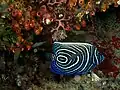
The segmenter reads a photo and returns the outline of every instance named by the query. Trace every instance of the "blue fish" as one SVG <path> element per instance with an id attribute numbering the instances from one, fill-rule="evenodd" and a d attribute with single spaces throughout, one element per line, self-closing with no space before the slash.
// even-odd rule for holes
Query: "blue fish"
<path id="1" fill-rule="evenodd" d="M 104 55 L 99 52 L 97 48 L 93 45 L 88 43 L 78 43 L 62 42 L 54 42 L 53 45 L 52 52 L 53 50 L 52 54 L 53 53 L 51 65 L 50 67 L 51 71 L 52 72 L 56 74 L 63 75 L 81 75 L 86 74 L 90 72 L 98 65 L 104 60 Z"/>

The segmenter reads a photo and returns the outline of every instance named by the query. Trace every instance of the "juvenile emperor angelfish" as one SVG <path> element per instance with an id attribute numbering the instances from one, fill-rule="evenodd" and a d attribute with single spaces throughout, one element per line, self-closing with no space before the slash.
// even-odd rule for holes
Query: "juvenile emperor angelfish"
<path id="1" fill-rule="evenodd" d="M 87 74 L 87 73 L 92 71 L 92 69 L 93 69 L 98 65 L 104 60 L 104 58 L 103 54 L 101 54 L 95 46 L 91 44 L 87 43 L 76 43 L 58 42 L 54 42 L 53 45 L 53 50 L 52 48 L 53 54 L 51 65 L 51 71 L 56 74 L 63 75 L 80 75 Z"/>

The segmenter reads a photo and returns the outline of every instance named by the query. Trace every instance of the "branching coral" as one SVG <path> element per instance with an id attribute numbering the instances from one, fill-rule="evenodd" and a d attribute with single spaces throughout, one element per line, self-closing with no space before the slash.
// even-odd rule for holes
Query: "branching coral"
<path id="1" fill-rule="evenodd" d="M 61 34 L 60 33 L 56 35 L 58 35 L 61 39 L 61 35 L 63 32 L 62 31 L 58 31 L 62 29 L 63 30 L 69 31 L 72 30 L 71 26 L 71 22 L 73 18 L 73 17 L 72 13 L 70 13 L 63 7 L 57 7 L 59 8 L 55 8 L 54 13 L 55 11 L 54 17 L 55 15 L 54 20 L 54 22 L 58 24 L 56 27 L 52 27 L 51 33 L 52 31 L 53 35 L 53 40 L 61 40 L 58 38 L 54 39 L 54 34 L 58 33 L 56 32 L 61 32 Z M 62 37 L 64 37 L 63 35 Z M 60 34 L 60 35 L 59 36 L 59 34 Z M 65 34 L 65 36 L 66 36 L 66 35 Z"/>
<path id="2" fill-rule="evenodd" d="M 64 5 L 66 2 L 66 0 L 54 0 L 56 1 L 50 0 L 47 1 L 43 0 L 45 1 L 40 1 L 39 4 L 41 7 L 39 8 L 41 8 L 37 14 L 40 18 L 42 23 L 43 23 L 44 27 L 46 24 L 46 26 L 51 25 L 50 28 L 52 30 L 48 30 L 52 33 L 52 36 L 53 40 L 59 40 L 63 38 L 65 36 L 62 36 L 63 32 L 58 30 L 66 30 L 68 31 L 72 29 L 70 25 L 70 24 L 72 20 L 74 15 L 73 16 L 73 12 L 68 11 L 65 5 Z M 56 37 L 57 34 L 59 38 Z M 64 34 L 66 37 L 65 33 Z"/>
<path id="3" fill-rule="evenodd" d="M 43 29 L 45 31 L 50 31 L 50 34 L 51 32 L 53 36 L 52 35 L 53 40 L 61 40 L 58 38 L 54 37 L 54 36 L 58 35 L 60 38 L 62 34 L 60 34 L 60 32 L 64 33 L 62 31 L 58 31 L 60 30 L 70 31 L 74 29 L 76 30 L 80 30 L 81 26 L 85 28 L 86 26 L 86 21 L 85 21 L 83 16 L 84 16 L 89 13 L 90 17 L 94 15 L 97 10 L 96 8 L 100 6 L 102 4 L 101 8 L 99 8 L 103 11 L 105 11 L 108 7 L 110 5 L 106 0 L 104 1 L 96 1 L 90 0 L 87 2 L 86 2 L 83 0 L 42 0 L 40 1 L 36 0 L 34 1 L 29 1 L 33 3 L 31 3 L 26 4 L 27 0 L 26 2 L 20 2 L 23 4 L 19 4 L 21 3 L 17 1 L 13 4 L 14 8 L 12 11 L 11 8 L 13 8 L 12 5 L 10 6 L 9 11 L 10 11 L 12 16 L 13 28 L 15 32 L 21 36 L 20 34 L 23 30 L 24 29 L 27 31 L 31 31 L 29 30 L 34 29 L 35 34 L 39 36 Z M 59 32 L 60 35 L 56 34 L 54 34 L 58 32 Z M 65 33 L 64 35 L 66 36 Z M 27 5 L 29 4 L 29 6 Z M 18 29 L 19 27 L 19 31 Z M 112 2 L 113 4 L 113 1 Z M 22 8 L 23 7 L 25 8 Z M 48 27 L 50 28 L 47 28 Z"/>

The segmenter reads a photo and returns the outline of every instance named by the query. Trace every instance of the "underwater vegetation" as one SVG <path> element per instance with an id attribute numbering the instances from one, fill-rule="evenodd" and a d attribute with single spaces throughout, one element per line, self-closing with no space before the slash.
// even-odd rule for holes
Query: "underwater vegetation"
<path id="1" fill-rule="evenodd" d="M 1 72 L 0 79 L 0 83 L 7 85 L 10 83 L 14 84 L 24 90 L 27 90 L 26 87 L 32 84 L 39 85 L 43 86 L 41 78 L 45 77 L 49 80 L 51 78 L 50 67 L 49 69 L 50 63 L 50 56 L 47 61 L 46 56 L 48 55 L 44 54 L 47 52 L 52 53 L 52 45 L 55 41 L 66 42 L 81 42 L 93 44 L 105 57 L 104 61 L 93 70 L 97 75 L 101 71 L 105 77 L 110 77 L 119 78 L 120 70 L 120 5 L 120 0 L 4 0 L 0 2 L 0 74 Z M 46 72 L 48 76 L 45 76 Z M 60 86 L 55 86 L 58 87 Z"/>

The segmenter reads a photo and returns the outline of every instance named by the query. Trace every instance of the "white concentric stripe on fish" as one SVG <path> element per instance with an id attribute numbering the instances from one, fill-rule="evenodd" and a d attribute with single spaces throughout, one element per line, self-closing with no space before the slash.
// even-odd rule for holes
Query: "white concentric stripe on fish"
<path id="1" fill-rule="evenodd" d="M 81 45 L 82 47 L 78 47 L 78 50 L 81 52 L 79 48 L 82 48 L 85 53 L 85 55 L 82 55 L 86 57 L 87 63 L 86 64 L 84 64 L 85 66 L 84 67 L 86 67 L 88 63 L 89 60 L 89 50 L 88 50 L 88 46 L 85 45 Z M 84 47 L 85 48 L 85 50 L 82 47 Z M 85 60 L 82 61 L 86 62 Z M 78 45 L 76 46 L 77 47 Z M 82 58 L 85 59 L 85 58 Z M 87 47 L 87 48 L 86 47 Z M 77 49 L 77 48 L 76 49 Z"/>
<path id="2" fill-rule="evenodd" d="M 69 64 L 73 61 L 71 60 L 67 60 L 70 59 L 66 57 L 67 59 L 65 64 L 64 62 L 64 64 L 60 62 L 61 61 L 57 59 L 56 62 L 57 66 L 63 69 L 65 68 L 63 67 L 69 66 Z"/>
<path id="3" fill-rule="evenodd" d="M 84 70 L 87 66 L 89 62 L 89 54 L 88 47 L 87 49 L 85 45 L 81 45 L 84 47 L 85 47 L 85 48 L 87 52 L 86 51 L 87 56 L 85 57 L 87 57 L 87 61 L 85 65 L 80 71 L 80 72 Z"/>
<path id="4" fill-rule="evenodd" d="M 80 65 L 79 67 L 71 71 L 72 70 L 67 70 L 67 73 L 72 73 L 80 69 Z M 79 61 L 80 60 L 78 55 L 77 57 L 77 61 Z M 84 61 L 83 60 L 83 62 L 84 62 Z M 75 64 L 74 63 L 74 65 L 75 65 Z M 66 70 L 65 69 L 65 71 L 66 71 Z"/>
<path id="5" fill-rule="evenodd" d="M 56 62 L 56 65 L 60 68 L 65 70 L 65 68 L 69 66 L 71 64 L 72 60 L 69 61 L 69 62 L 65 64 Z"/>
<path id="6" fill-rule="evenodd" d="M 89 67 L 89 63 L 90 61 L 87 60 L 87 63 L 84 64 L 83 63 L 81 67 L 80 66 L 78 68 L 81 68 L 81 70 L 79 69 L 78 71 L 80 72 L 83 72 L 84 71 L 85 72 L 85 70 Z M 86 62 L 85 60 L 82 61 Z M 89 56 L 86 56 L 86 57 L 89 57 Z M 86 59 L 87 59 L 87 58 Z"/>
<path id="7" fill-rule="evenodd" d="M 64 70 L 69 69 L 73 67 L 78 64 L 80 59 L 79 60 L 79 56 L 77 56 L 77 59 L 75 63 L 70 66 L 64 68 L 66 69 Z"/>
<path id="8" fill-rule="evenodd" d="M 73 42 L 75 43 L 66 42 L 62 43 L 64 42 L 53 42 L 56 43 L 66 45 L 73 45 L 71 44 L 77 45 L 75 44 L 79 45 L 83 45 L 94 46 L 92 44 L 86 43 L 81 43 Z"/>
<path id="9" fill-rule="evenodd" d="M 89 47 L 90 53 L 90 60 L 89 67 L 87 67 L 84 71 L 84 72 L 89 71 L 90 71 L 91 68 L 94 68 L 93 65 L 96 65 L 96 60 L 95 53 L 96 55 L 95 51 L 96 50 L 98 49 L 94 47 L 94 46 L 90 48 Z M 97 52 L 99 51 L 96 51 L 96 53 Z M 97 57 L 97 59 L 98 59 L 98 58 Z"/>
<path id="10" fill-rule="evenodd" d="M 79 67 L 74 70 L 74 71 L 80 68 L 83 64 L 84 60 L 82 60 L 82 62 Z M 83 53 L 84 49 L 83 48 L 79 47 L 79 48 L 83 49 L 83 51 L 80 50 L 79 50 L 83 55 L 81 56 L 84 56 L 84 54 Z M 76 65 L 76 63 L 71 66 L 67 68 L 64 69 L 67 69 L 72 68 L 72 66 Z M 78 58 L 78 57 L 77 56 L 77 58 Z M 83 57 L 83 58 L 84 58 L 85 57 Z M 62 67 L 61 66 L 61 68 L 62 68 Z M 72 71 L 71 70 L 71 72 L 72 72 Z"/>
<path id="11" fill-rule="evenodd" d="M 73 72 L 73 69 L 72 71 L 68 68 L 71 68 L 78 64 L 79 60 L 79 56 L 77 56 L 77 60 L 76 63 L 75 63 L 68 67 L 63 67 L 59 66 L 60 68 L 65 70 L 66 71 L 67 69 L 67 72 Z"/>
<path id="12" fill-rule="evenodd" d="M 82 52 L 85 52 L 83 48 L 79 47 L 80 48 L 82 49 L 78 49 L 77 47 L 75 48 L 79 50 L 79 51 L 82 55 L 81 56 L 83 57 L 80 57 L 80 61 L 82 61 L 78 68 L 80 69 L 82 66 L 84 62 L 85 56 L 86 55 Z"/>
<path id="13" fill-rule="evenodd" d="M 66 58 L 66 62 L 67 62 L 69 58 L 71 58 L 71 57 L 72 56 L 67 53 L 65 53 L 64 52 L 63 48 L 62 50 L 58 48 L 59 50 L 59 51 L 58 53 L 56 49 L 57 54 L 56 52 L 56 57 L 61 57 L 58 55 L 61 55 L 64 57 Z M 65 64 L 60 63 L 63 61 L 61 61 L 57 58 L 56 60 L 59 62 L 58 66 L 61 65 L 62 66 L 66 66 L 70 64 L 71 63 L 70 59 L 68 63 L 64 63 Z M 68 57 L 65 56 L 66 55 L 71 56 L 69 57 Z M 64 55 L 64 56 L 62 55 L 65 54 Z"/>
<path id="14" fill-rule="evenodd" d="M 84 74 L 88 72 L 92 72 L 90 71 L 92 67 L 93 69 L 93 64 L 91 64 L 88 68 L 88 69 L 82 72 L 86 72 Z M 78 71 L 78 73 L 81 73 L 81 71 Z"/>
<path id="15" fill-rule="evenodd" d="M 56 49 L 56 53 L 55 53 L 57 57 L 62 54 L 69 56 L 70 59 L 71 55 L 68 53 L 77 54 L 75 52 L 68 49 L 58 48 Z M 65 51 L 69 52 L 67 53 L 63 51 Z"/>
<path id="16" fill-rule="evenodd" d="M 66 56 L 60 55 L 58 56 L 57 56 L 56 60 L 60 63 L 64 64 L 67 63 L 68 59 Z M 59 58 L 63 58 L 61 57 L 65 58 L 65 62 L 59 60 Z"/>
<path id="17" fill-rule="evenodd" d="M 96 48 L 94 54 L 95 52 L 94 56 L 95 54 L 95 59 L 97 66 L 99 63 L 99 61 L 96 55 L 97 55 L 98 52 Z"/>
<path id="18" fill-rule="evenodd" d="M 56 52 L 57 55 L 59 51 L 63 50 L 73 53 L 71 54 L 76 54 L 76 53 L 67 49 L 58 49 Z"/>
<path id="19" fill-rule="evenodd" d="M 96 64 L 95 63 L 94 55 L 95 49 L 94 45 L 93 47 L 90 47 L 89 51 L 90 49 L 90 59 L 92 59 L 92 63 Z"/>
<path id="20" fill-rule="evenodd" d="M 60 52 L 57 54 L 57 57 L 59 54 L 61 54 L 61 51 L 65 55 L 63 52 L 65 52 L 60 49 Z M 72 47 L 69 47 L 68 49 Z M 75 48 L 72 48 L 72 50 Z M 68 52 L 68 53 L 70 53 Z M 75 47 L 76 48 L 76 47 Z M 68 54 L 67 54 L 68 55 Z M 70 56 L 70 55 L 69 56 Z M 82 55 L 83 56 L 83 55 Z M 70 57 L 69 57 L 70 58 Z"/>
<path id="21" fill-rule="evenodd" d="M 60 53 L 56 54 L 57 55 L 61 54 L 66 55 L 70 57 L 72 56 L 67 53 L 63 52 L 58 52 Z"/>
<path id="22" fill-rule="evenodd" d="M 70 57 L 68 57 L 66 55 L 68 55 L 68 53 L 65 53 L 61 51 L 57 54 L 56 57 L 59 57 L 61 56 L 66 58 L 66 62 L 64 62 L 62 63 L 62 61 L 61 61 L 58 58 L 56 59 L 57 62 L 56 63 L 58 62 L 58 66 L 63 66 L 64 67 L 68 65 L 71 63 L 71 60 L 67 60 L 72 57 L 69 55 Z M 68 61 L 69 61 L 69 62 Z M 67 63 L 68 62 L 68 63 Z M 64 64 L 63 64 L 64 63 Z"/>

